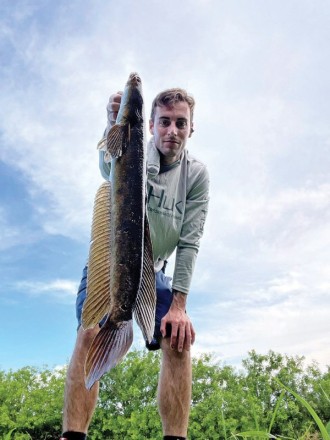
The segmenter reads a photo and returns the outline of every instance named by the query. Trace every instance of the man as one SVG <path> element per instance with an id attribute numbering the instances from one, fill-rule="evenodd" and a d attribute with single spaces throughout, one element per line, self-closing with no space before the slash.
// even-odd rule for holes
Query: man
<path id="1" fill-rule="evenodd" d="M 169 89 L 159 94 L 153 101 L 149 126 L 152 137 L 148 145 L 147 169 L 148 173 L 148 214 L 153 248 L 157 295 L 156 318 L 154 340 L 146 346 L 151 350 L 162 348 L 162 359 L 158 390 L 158 406 L 162 422 L 164 439 L 186 439 L 190 408 L 192 379 L 190 349 L 195 339 L 195 333 L 191 322 L 186 312 L 186 302 L 207 211 L 209 180 L 206 168 L 202 163 L 189 155 L 185 147 L 188 139 L 193 134 L 193 122 L 194 100 L 184 89 Z M 77 315 L 79 327 L 75 349 L 68 369 L 65 396 L 62 439 L 73 440 L 86 439 L 86 434 L 96 405 L 98 394 L 98 382 L 90 390 L 86 389 L 84 381 L 84 363 L 90 344 L 99 330 L 99 326 L 84 331 L 80 325 L 82 305 L 86 296 L 86 287 L 87 267 L 85 267 L 77 298 Z M 111 95 L 107 108 L 108 114 L 108 124 L 104 139 L 99 142 L 105 142 L 107 133 L 115 122 L 120 105 L 122 93 Z M 176 250 L 175 266 L 172 287 L 170 283 L 171 278 L 164 275 L 166 260 Z M 100 151 L 100 169 L 104 179 L 109 179 L 110 167 L 103 159 L 104 153 Z"/>

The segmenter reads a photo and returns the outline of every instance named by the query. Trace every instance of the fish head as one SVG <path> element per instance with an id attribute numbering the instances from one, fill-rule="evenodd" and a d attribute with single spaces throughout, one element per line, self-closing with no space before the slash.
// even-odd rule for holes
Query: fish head
<path id="1" fill-rule="evenodd" d="M 119 109 L 115 125 L 108 131 L 107 139 L 106 152 L 104 156 L 104 161 L 108 162 L 123 155 L 131 141 L 131 137 L 134 133 L 145 150 L 146 129 L 144 113 L 144 104 L 142 94 L 142 82 L 140 76 L 136 73 L 131 73 L 126 84 L 121 100 Z"/>
<path id="2" fill-rule="evenodd" d="M 120 108 L 118 114 L 116 123 L 119 124 L 124 125 L 128 123 L 132 125 L 143 122 L 144 114 L 144 106 L 142 92 L 142 82 L 140 77 L 138 73 L 134 72 L 130 74 L 130 75 L 126 84 L 123 95 L 121 101 Z"/>
<path id="3" fill-rule="evenodd" d="M 132 85 L 137 86 L 142 85 L 142 82 L 140 77 L 138 73 L 134 72 L 132 73 L 131 73 L 127 82 L 127 85 Z"/>

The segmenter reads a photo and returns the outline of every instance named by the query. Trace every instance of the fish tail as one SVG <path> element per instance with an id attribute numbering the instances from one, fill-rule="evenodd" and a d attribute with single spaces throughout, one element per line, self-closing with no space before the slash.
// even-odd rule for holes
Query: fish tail
<path id="1" fill-rule="evenodd" d="M 88 352 L 85 364 L 85 380 L 86 388 L 90 389 L 96 381 L 100 379 L 105 373 L 118 364 L 128 351 L 133 341 L 133 321 L 130 320 L 114 324 L 106 322 L 94 339 Z"/>

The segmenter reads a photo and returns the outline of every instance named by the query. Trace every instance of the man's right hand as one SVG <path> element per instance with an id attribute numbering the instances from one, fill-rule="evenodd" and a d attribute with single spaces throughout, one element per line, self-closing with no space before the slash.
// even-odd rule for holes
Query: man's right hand
<path id="1" fill-rule="evenodd" d="M 121 100 L 123 93 L 124 92 L 119 91 L 118 92 L 110 96 L 109 101 L 107 105 L 107 131 L 115 124 L 118 113 L 120 106 Z"/>

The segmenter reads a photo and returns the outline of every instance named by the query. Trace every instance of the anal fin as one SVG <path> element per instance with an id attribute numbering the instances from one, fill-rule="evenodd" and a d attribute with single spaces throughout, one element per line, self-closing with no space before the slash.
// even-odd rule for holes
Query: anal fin
<path id="1" fill-rule="evenodd" d="M 154 333 L 156 302 L 156 296 L 155 277 L 153 257 L 152 244 L 147 216 L 145 216 L 144 237 L 144 249 L 143 262 L 142 279 L 139 291 L 136 300 L 134 308 L 134 317 L 141 330 L 146 341 L 151 342 Z"/>

